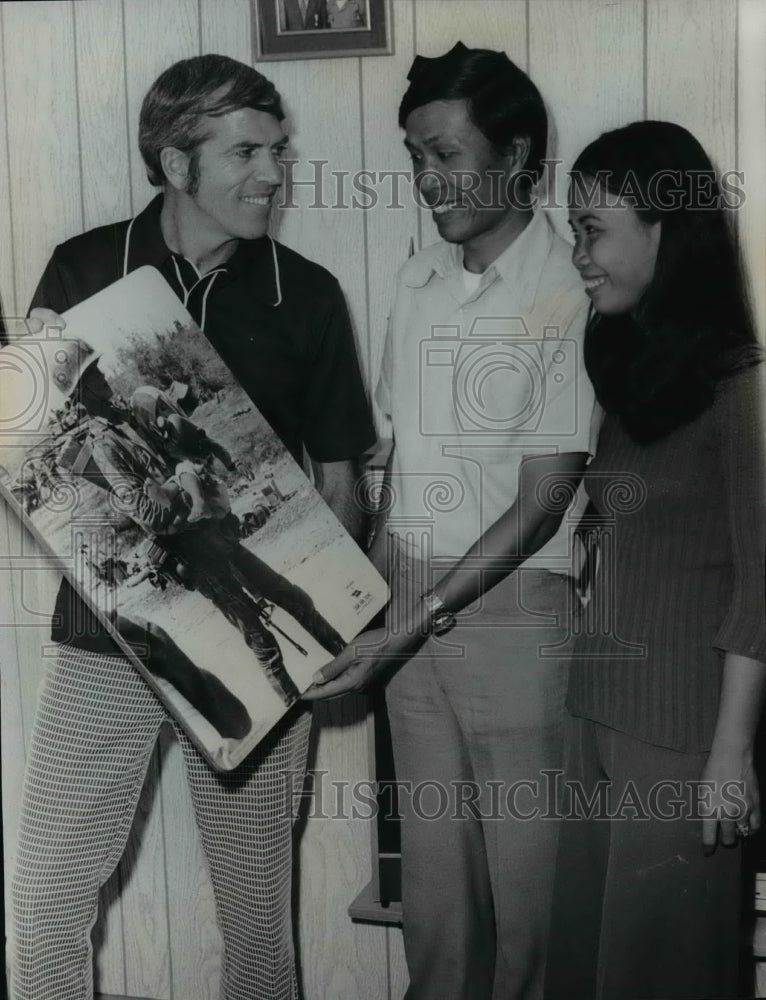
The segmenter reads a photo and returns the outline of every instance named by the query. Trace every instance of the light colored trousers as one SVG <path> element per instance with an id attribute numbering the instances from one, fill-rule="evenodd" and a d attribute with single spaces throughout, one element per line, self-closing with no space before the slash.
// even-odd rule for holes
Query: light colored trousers
<path id="1" fill-rule="evenodd" d="M 97 916 L 98 893 L 122 857 L 159 729 L 170 717 L 126 658 L 83 652 L 64 645 L 41 690 L 26 771 L 17 860 L 12 893 L 12 1000 L 92 1000 L 93 986 L 91 931 Z M 239 767 L 223 774 L 213 771 L 174 723 L 182 748 L 202 845 L 207 857 L 225 949 L 224 1000 L 297 1000 L 291 921 L 292 808 L 297 777 L 304 774 L 310 717 L 305 711 L 285 719 Z"/>
<path id="2" fill-rule="evenodd" d="M 401 788 L 403 925 L 406 956 L 411 979 L 407 1000 L 538 1000 L 542 996 L 551 895 L 558 831 L 555 807 L 555 771 L 561 767 L 567 657 L 544 654 L 567 637 L 570 580 L 543 570 L 522 569 L 485 594 L 480 609 L 469 608 L 459 616 L 460 625 L 441 639 L 431 637 L 420 653 L 396 673 L 386 689 L 397 781 L 411 784 Z M 394 603 L 430 588 L 423 564 L 398 554 L 392 580 Z"/>

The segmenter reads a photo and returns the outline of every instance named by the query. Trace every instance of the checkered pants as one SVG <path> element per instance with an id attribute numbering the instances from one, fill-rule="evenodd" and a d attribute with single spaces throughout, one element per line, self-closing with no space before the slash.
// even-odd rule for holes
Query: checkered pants
<path id="1" fill-rule="evenodd" d="M 91 931 L 96 919 L 99 890 L 116 867 L 125 847 L 153 749 L 168 713 L 126 659 L 63 647 L 41 690 L 26 771 L 16 871 L 13 882 L 12 997 L 16 1000 L 91 1000 L 93 993 Z M 228 1000 L 298 1000 L 291 927 L 291 829 L 299 781 L 305 770 L 310 716 L 305 712 L 284 722 L 235 770 L 221 774 L 212 770 L 177 725 L 201 839 L 207 857 L 225 949 L 223 997 Z"/>

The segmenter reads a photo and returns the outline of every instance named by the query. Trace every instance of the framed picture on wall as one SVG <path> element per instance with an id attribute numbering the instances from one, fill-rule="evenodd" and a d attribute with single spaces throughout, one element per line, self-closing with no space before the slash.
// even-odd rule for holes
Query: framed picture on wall
<path id="1" fill-rule="evenodd" d="M 254 54 L 257 61 L 268 60 L 307 59 L 350 56 L 393 54 L 391 0 L 251 0 L 253 7 Z"/>

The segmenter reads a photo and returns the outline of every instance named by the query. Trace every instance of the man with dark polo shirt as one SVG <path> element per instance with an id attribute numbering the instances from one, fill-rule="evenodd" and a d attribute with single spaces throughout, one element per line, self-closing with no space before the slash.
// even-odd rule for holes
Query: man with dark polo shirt
<path id="1" fill-rule="evenodd" d="M 352 535 L 361 532 L 361 517 L 354 504 L 355 459 L 375 441 L 345 303 L 337 281 L 325 270 L 275 242 L 267 233 L 270 211 L 282 179 L 279 159 L 286 142 L 280 97 L 271 83 L 250 67 L 222 56 L 202 56 L 177 63 L 157 78 L 142 104 L 138 142 L 150 182 L 163 192 L 134 219 L 93 230 L 56 247 L 33 299 L 34 315 L 46 322 L 143 264 L 157 267 L 298 462 L 308 454 L 320 492 Z M 13 898 L 15 942 L 13 972 L 16 1000 L 90 1000 L 93 990 L 89 933 L 96 916 L 98 891 L 121 857 L 159 728 L 170 717 L 69 587 L 61 586 L 52 630 L 60 652 L 41 692 L 28 761 Z M 225 775 L 213 772 L 178 728 L 202 843 L 207 854 L 225 949 L 224 1000 L 294 1000 L 298 997 L 291 932 L 291 832 L 289 775 L 305 769 L 309 716 L 295 708 L 243 764 Z"/>

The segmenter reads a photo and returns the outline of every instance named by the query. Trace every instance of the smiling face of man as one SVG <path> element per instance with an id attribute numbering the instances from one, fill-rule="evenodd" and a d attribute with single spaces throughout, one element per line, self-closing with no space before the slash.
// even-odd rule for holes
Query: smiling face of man
<path id="1" fill-rule="evenodd" d="M 274 115 L 250 108 L 241 108 L 218 117 L 209 117 L 205 122 L 205 138 L 196 149 L 196 182 L 193 192 L 180 203 L 184 227 L 193 227 L 199 241 L 211 247 L 233 240 L 258 238 L 266 234 L 273 201 L 282 183 L 283 175 L 280 159 L 287 144 L 287 138 L 281 123 Z"/>
<path id="2" fill-rule="evenodd" d="M 407 116 L 405 144 L 413 163 L 414 179 L 421 201 L 432 208 L 432 215 L 440 235 L 447 242 L 463 244 L 467 252 L 476 244 L 491 245 L 498 255 L 515 235 L 516 209 L 511 196 L 514 190 L 513 175 L 522 168 L 529 144 L 518 144 L 506 155 L 499 152 L 471 120 L 466 100 L 439 100 L 417 107 Z"/>

